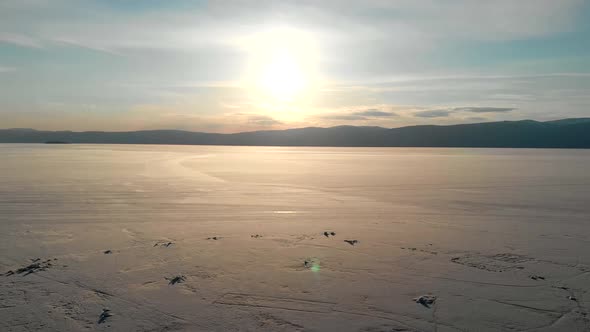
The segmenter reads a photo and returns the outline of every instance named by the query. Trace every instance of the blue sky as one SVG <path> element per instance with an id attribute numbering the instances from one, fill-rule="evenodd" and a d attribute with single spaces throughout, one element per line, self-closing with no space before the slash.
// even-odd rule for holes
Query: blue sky
<path id="1" fill-rule="evenodd" d="M 563 0 L 478 1 L 466 0 L 281 1 L 29 0 L 5 0 L 0 3 L 0 128 L 29 127 L 40 129 L 99 130 L 178 129 L 220 132 L 332 125 L 375 125 L 391 127 L 420 124 L 444 124 L 523 119 L 547 120 L 590 116 L 590 0 Z"/>

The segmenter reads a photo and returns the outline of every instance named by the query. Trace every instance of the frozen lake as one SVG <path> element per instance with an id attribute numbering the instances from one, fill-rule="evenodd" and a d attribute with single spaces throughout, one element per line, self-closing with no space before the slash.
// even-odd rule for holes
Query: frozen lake
<path id="1" fill-rule="evenodd" d="M 0 277 L 0 331 L 57 330 L 105 330 L 147 330 L 227 331 L 236 330 L 300 331 L 407 331 L 582 330 L 589 329 L 590 273 L 590 150 L 234 147 L 212 146 L 82 145 L 0 144 L 0 273 L 28 265 L 34 258 L 57 259 L 43 270 Z M 429 308 L 412 301 L 423 294 L 437 297 Z M 114 313 L 104 324 L 96 324 L 103 307 Z M 185 276 L 185 282 L 170 286 L 165 278 L 177 275 Z M 336 235 L 323 236 L 324 231 L 334 231 Z M 343 240 L 359 240 L 355 246 Z"/>

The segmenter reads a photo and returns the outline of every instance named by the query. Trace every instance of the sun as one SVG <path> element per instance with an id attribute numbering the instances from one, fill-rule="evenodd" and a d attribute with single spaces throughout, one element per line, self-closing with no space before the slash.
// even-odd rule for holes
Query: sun
<path id="1" fill-rule="evenodd" d="M 304 71 L 298 61 L 288 50 L 278 50 L 272 56 L 269 63 L 260 71 L 259 84 L 263 91 L 268 93 L 273 97 L 279 100 L 291 100 L 299 94 L 306 86 L 306 79 Z"/>
<path id="2" fill-rule="evenodd" d="M 316 75 L 315 67 L 316 59 L 315 45 L 310 37 L 303 32 L 290 29 L 278 28 L 253 35 L 245 41 L 246 48 L 250 56 L 246 79 L 251 92 L 270 102 L 279 102 L 283 103 L 294 102 L 303 98 L 309 93 Z"/>

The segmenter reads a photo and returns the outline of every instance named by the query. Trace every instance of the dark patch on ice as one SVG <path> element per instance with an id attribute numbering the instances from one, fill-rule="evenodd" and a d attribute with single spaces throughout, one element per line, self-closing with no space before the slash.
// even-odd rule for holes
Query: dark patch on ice
<path id="1" fill-rule="evenodd" d="M 413 299 L 415 302 L 420 304 L 424 306 L 425 307 L 430 308 L 430 306 L 434 304 L 436 300 L 436 296 L 428 295 L 423 295 Z"/>
<path id="2" fill-rule="evenodd" d="M 110 314 L 110 309 L 103 309 L 102 313 L 101 313 L 97 322 L 97 324 L 101 324 L 105 322 L 108 318 L 112 316 L 111 312 Z"/>
<path id="3" fill-rule="evenodd" d="M 171 278 L 164 278 L 169 281 L 169 285 L 175 285 L 175 284 L 184 282 L 186 279 L 187 278 L 183 275 L 179 275 Z"/>
<path id="4" fill-rule="evenodd" d="M 545 277 L 537 275 L 530 275 L 529 278 L 533 280 L 545 280 Z"/>
<path id="5" fill-rule="evenodd" d="M 337 234 L 333 231 L 324 231 L 323 234 L 326 237 L 334 236 Z"/>
<path id="6" fill-rule="evenodd" d="M 15 274 L 21 274 L 24 276 L 34 273 L 47 270 L 49 268 L 53 266 L 51 262 L 57 259 L 49 259 L 42 261 L 38 258 L 36 259 L 32 259 L 33 263 L 15 270 L 17 271 L 10 270 L 5 273 L 4 276 L 9 276 Z"/>
<path id="7" fill-rule="evenodd" d="M 425 249 L 419 249 L 415 247 L 400 247 L 400 249 L 411 251 L 417 251 L 434 255 L 437 255 L 438 253 L 439 252 Z"/>
<path id="8" fill-rule="evenodd" d="M 156 242 L 153 246 L 154 247 L 160 246 L 161 247 L 167 247 L 165 248 L 169 247 L 174 244 L 174 242 L 168 241 L 169 242 L 163 241 L 158 241 L 160 242 Z"/>

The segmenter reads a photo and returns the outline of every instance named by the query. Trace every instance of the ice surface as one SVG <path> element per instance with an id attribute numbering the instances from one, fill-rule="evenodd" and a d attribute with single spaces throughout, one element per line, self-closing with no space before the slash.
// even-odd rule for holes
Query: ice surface
<path id="1" fill-rule="evenodd" d="M 0 145 L 0 274 L 0 331 L 163 331 L 494 331 L 503 330 L 582 331 L 590 327 L 588 312 L 590 279 L 590 151 L 576 150 L 225 147 L 121 145 Z M 52 263 L 27 275 L 15 272 L 36 262 Z M 415 300 L 426 294 L 437 299 L 426 307 Z M 169 278 L 183 275 L 184 281 L 169 286 Z M 101 324 L 96 324 L 105 308 L 110 316 Z M 343 241 L 357 239 L 354 247 Z"/>

